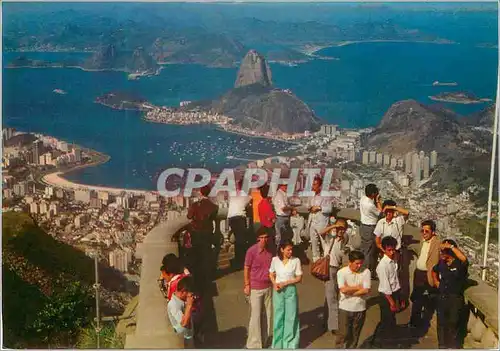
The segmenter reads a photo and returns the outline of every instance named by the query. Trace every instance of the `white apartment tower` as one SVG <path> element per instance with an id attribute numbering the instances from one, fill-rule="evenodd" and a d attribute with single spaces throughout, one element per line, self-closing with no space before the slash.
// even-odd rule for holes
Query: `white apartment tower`
<path id="1" fill-rule="evenodd" d="M 437 163 L 437 153 L 434 149 L 430 154 L 430 168 L 433 169 L 436 167 Z"/>

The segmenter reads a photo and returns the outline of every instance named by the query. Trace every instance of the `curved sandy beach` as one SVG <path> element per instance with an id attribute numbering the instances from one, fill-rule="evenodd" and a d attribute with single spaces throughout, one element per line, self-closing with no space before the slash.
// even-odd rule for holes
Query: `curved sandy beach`
<path id="1" fill-rule="evenodd" d="M 118 195 L 122 193 L 122 192 L 131 193 L 135 195 L 144 195 L 148 193 L 157 193 L 157 191 L 151 191 L 132 189 L 115 188 L 109 187 L 88 185 L 84 184 L 75 183 L 61 177 L 64 172 L 59 171 L 44 176 L 41 181 L 47 185 L 68 190 L 87 190 L 104 191 L 114 195 Z"/>

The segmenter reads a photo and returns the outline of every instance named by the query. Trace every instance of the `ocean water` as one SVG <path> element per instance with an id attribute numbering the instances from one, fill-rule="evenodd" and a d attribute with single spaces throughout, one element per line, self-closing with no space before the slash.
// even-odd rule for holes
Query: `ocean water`
<path id="1" fill-rule="evenodd" d="M 77 69 L 3 69 L 3 125 L 27 131 L 44 133 L 103 152 L 112 157 L 108 163 L 67 175 L 69 179 L 88 184 L 132 188 L 155 189 L 155 174 L 168 167 L 207 167 L 216 171 L 226 167 L 233 167 L 246 161 L 226 159 L 228 155 L 246 159 L 257 159 L 265 156 L 251 153 L 274 154 L 285 149 L 288 144 L 224 133 L 207 126 L 174 126 L 149 123 L 142 120 L 139 112 L 114 110 L 93 102 L 96 97 L 111 91 L 125 91 L 141 96 L 158 105 L 178 105 L 180 101 L 216 98 L 232 87 L 236 76 L 236 69 L 208 68 L 197 65 L 166 65 L 160 75 L 133 81 L 127 80 L 126 74 L 119 72 L 90 72 Z M 328 123 L 334 123 L 342 127 L 359 128 L 376 126 L 390 106 L 399 100 L 414 99 L 423 103 L 433 103 L 427 96 L 446 91 L 468 91 L 482 98 L 494 98 L 496 86 L 497 49 L 479 47 L 496 28 L 485 28 L 482 12 L 472 15 L 472 22 L 478 28 L 475 34 L 488 33 L 474 38 L 471 34 L 454 37 L 458 44 L 444 45 L 425 43 L 362 43 L 324 49 L 319 54 L 337 57 L 338 61 L 316 60 L 294 67 L 271 64 L 273 79 L 276 86 L 290 89 Z M 483 109 L 487 104 L 469 105 L 445 104 L 462 116 Z M 32 53 L 25 56 L 40 59 L 52 60 L 72 54 L 47 53 Z M 457 23 L 444 18 L 436 31 L 442 30 L 449 38 L 453 37 L 450 26 Z M 430 26 L 429 18 L 412 12 L 409 16 L 413 21 Z M 458 87 L 433 87 L 431 83 L 437 80 L 444 82 L 458 82 Z M 20 54 L 4 54 L 4 65 Z M 68 95 L 53 94 L 52 89 L 64 89 Z"/>

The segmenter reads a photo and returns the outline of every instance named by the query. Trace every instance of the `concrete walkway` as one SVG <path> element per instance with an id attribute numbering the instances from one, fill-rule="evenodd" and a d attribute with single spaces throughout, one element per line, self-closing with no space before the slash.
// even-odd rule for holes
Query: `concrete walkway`
<path id="1" fill-rule="evenodd" d="M 225 275 L 216 281 L 217 295 L 214 299 L 218 331 L 207 337 L 205 348 L 245 348 L 249 314 L 249 306 L 243 293 L 243 271 Z M 322 282 L 312 277 L 309 272 L 309 266 L 304 265 L 303 269 L 305 274 L 302 283 L 298 285 L 299 295 L 299 304 L 301 331 L 300 348 L 334 348 L 334 336 L 325 332 L 323 321 L 324 287 Z M 427 334 L 419 339 L 408 337 L 409 329 L 401 327 L 394 331 L 395 343 L 383 348 L 407 348 L 436 349 L 438 345 L 435 327 L 433 322 L 431 328 Z M 370 348 L 370 340 L 379 321 L 379 310 L 377 298 L 377 282 L 373 281 L 371 297 L 368 301 L 369 306 L 365 322 L 360 339 L 360 348 Z M 397 315 L 398 324 L 405 324 L 409 321 L 410 309 L 408 308 Z"/>

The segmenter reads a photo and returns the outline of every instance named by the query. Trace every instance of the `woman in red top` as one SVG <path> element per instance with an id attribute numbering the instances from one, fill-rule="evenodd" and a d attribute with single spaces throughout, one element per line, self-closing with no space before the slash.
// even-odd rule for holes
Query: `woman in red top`
<path id="1" fill-rule="evenodd" d="M 269 235 L 271 240 L 274 242 L 275 238 L 275 228 L 274 224 L 276 220 L 276 215 L 272 206 L 270 197 L 268 197 L 269 189 L 269 185 L 265 184 L 259 188 L 262 198 L 258 206 L 258 210 L 261 226 L 266 228 L 266 231 Z M 273 246 L 276 247 L 276 245 Z"/>

